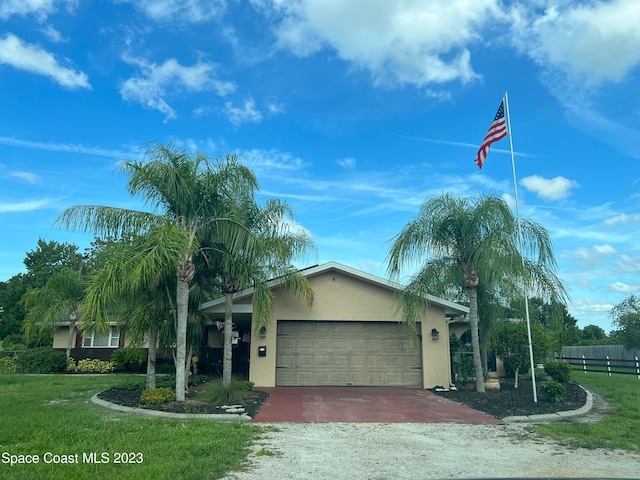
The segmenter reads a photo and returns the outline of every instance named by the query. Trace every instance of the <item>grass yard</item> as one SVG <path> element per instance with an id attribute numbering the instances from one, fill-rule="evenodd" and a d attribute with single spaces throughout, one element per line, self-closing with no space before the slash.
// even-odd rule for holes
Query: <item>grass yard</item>
<path id="1" fill-rule="evenodd" d="M 92 395 L 121 381 L 122 375 L 87 376 L 47 375 L 13 375 L 0 375 L 0 478 L 17 479 L 82 479 L 89 478 L 112 479 L 132 478 L 157 480 L 182 478 L 197 479 L 219 478 L 229 471 L 240 468 L 247 455 L 249 446 L 261 431 L 258 427 L 239 423 L 220 423 L 213 421 L 187 421 L 141 417 L 120 413 L 97 406 L 89 401 Z M 39 463 L 10 465 L 11 461 L 26 461 L 35 459 L 27 455 L 38 456 Z M 91 463 L 94 458 L 105 463 Z"/>
<path id="2" fill-rule="evenodd" d="M 616 448 L 640 452 L 640 381 L 635 375 L 614 375 L 610 377 L 603 373 L 591 373 L 585 374 L 574 370 L 573 377 L 589 390 L 598 394 L 608 402 L 612 410 L 602 421 L 592 423 L 566 422 L 539 426 L 534 429 L 537 433 L 553 437 L 575 447 L 596 448 Z"/>

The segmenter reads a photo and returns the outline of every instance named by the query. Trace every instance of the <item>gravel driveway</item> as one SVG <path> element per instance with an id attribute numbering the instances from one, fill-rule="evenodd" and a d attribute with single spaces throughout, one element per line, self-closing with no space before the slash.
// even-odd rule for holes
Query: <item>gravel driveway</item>
<path id="1" fill-rule="evenodd" d="M 227 476 L 226 480 L 273 479 L 390 479 L 513 477 L 603 477 L 636 478 L 640 477 L 640 455 L 621 451 L 576 449 L 564 447 L 555 442 L 526 432 L 523 425 L 414 424 L 334 423 L 279 423 L 255 445 L 245 472 L 235 472 Z"/>

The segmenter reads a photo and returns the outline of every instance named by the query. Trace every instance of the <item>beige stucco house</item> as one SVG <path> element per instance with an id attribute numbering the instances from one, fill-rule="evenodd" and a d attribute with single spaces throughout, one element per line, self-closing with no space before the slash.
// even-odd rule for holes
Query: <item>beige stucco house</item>
<path id="1" fill-rule="evenodd" d="M 244 333 L 238 342 L 245 341 L 249 362 L 249 380 L 259 387 L 289 386 L 300 385 L 310 386 L 335 385 L 399 386 L 432 388 L 438 385 L 448 386 L 451 379 L 449 340 L 450 325 L 463 321 L 468 311 L 467 307 L 435 297 L 428 297 L 428 306 L 419 325 L 417 338 L 412 338 L 399 322 L 401 315 L 397 310 L 395 296 L 402 286 L 388 280 L 333 262 L 301 270 L 314 289 L 314 301 L 312 306 L 292 296 L 275 280 L 270 284 L 275 294 L 269 327 L 260 332 L 255 332 L 251 325 L 253 289 L 235 294 L 233 311 L 234 323 Z M 224 318 L 224 299 L 220 298 L 202 305 L 201 309 L 211 320 L 205 340 L 209 348 L 221 347 L 222 336 L 216 328 L 216 321 Z"/>

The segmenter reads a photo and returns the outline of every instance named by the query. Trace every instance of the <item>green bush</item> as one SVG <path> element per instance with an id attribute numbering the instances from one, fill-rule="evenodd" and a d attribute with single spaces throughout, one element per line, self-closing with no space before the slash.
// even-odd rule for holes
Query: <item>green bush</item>
<path id="1" fill-rule="evenodd" d="M 2 357 L 4 358 L 0 358 L 0 374 L 15 373 L 16 371 L 16 363 L 15 359 L 8 357 Z"/>
<path id="2" fill-rule="evenodd" d="M 175 401 L 176 397 L 175 392 L 171 388 L 163 387 L 152 389 L 144 390 L 141 395 L 140 399 L 140 403 L 144 405 L 160 405 L 174 401 Z"/>
<path id="3" fill-rule="evenodd" d="M 552 380 L 541 382 L 540 386 L 540 390 L 547 399 L 552 402 L 559 402 L 563 397 L 566 391 L 564 385 L 556 381 Z"/>
<path id="4" fill-rule="evenodd" d="M 118 349 L 113 352 L 111 359 L 112 362 L 117 365 L 126 368 L 127 370 L 131 369 L 134 364 L 142 364 L 145 359 L 145 351 L 141 348 L 121 348 L 123 349 Z"/>
<path id="5" fill-rule="evenodd" d="M 222 405 L 235 404 L 239 403 L 243 396 L 244 392 L 251 391 L 254 385 L 253 382 L 232 380 L 229 386 L 223 386 L 221 381 L 217 381 L 213 383 L 197 395 L 198 399 L 218 406 Z"/>
<path id="6" fill-rule="evenodd" d="M 75 371 L 79 373 L 110 373 L 114 371 L 115 365 L 111 362 L 107 361 L 103 361 L 96 359 L 84 359 L 79 361 L 78 362 Z"/>
<path id="7" fill-rule="evenodd" d="M 547 375 L 548 375 L 555 381 L 561 383 L 565 383 L 569 381 L 571 377 L 572 371 L 572 367 L 570 364 L 562 362 L 555 361 L 553 362 L 548 362 L 544 364 L 544 369 Z"/>
<path id="8" fill-rule="evenodd" d="M 36 374 L 59 373 L 64 372 L 67 368 L 67 360 L 65 352 L 45 347 L 37 348 L 25 350 L 16 355 L 16 373 Z"/>

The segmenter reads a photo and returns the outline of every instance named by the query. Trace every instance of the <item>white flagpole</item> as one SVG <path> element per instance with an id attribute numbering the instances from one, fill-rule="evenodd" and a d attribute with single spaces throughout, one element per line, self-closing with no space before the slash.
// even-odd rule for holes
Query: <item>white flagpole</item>
<path id="1" fill-rule="evenodd" d="M 520 251 L 522 260 L 523 270 L 525 266 L 524 259 L 524 249 L 521 225 L 516 173 L 515 164 L 510 118 L 508 98 L 508 94 L 505 90 L 504 98 L 505 104 L 505 110 L 507 122 L 507 128 L 510 146 L 514 187 L 517 218 L 517 225 Z M 528 337 L 530 364 L 530 369 L 532 377 L 533 401 L 537 404 L 537 394 L 535 372 L 531 332 L 529 309 L 528 302 L 527 281 L 523 279 L 523 291 L 525 302 L 525 313 Z"/>

